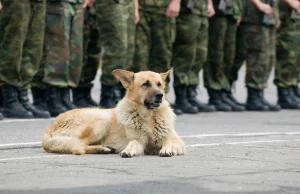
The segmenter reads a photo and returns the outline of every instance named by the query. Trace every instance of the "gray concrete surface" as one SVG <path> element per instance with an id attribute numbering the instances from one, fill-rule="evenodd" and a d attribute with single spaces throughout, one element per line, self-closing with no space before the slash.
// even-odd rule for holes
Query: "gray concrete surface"
<path id="1" fill-rule="evenodd" d="M 247 112 L 243 113 L 218 113 L 178 116 L 176 128 L 186 145 L 187 155 L 168 158 L 161 158 L 157 156 L 141 156 L 128 159 L 121 158 L 117 155 L 86 155 L 80 156 L 49 154 L 44 152 L 41 148 L 40 143 L 43 132 L 53 120 L 5 120 L 0 123 L 0 194 L 23 193 L 27 194 L 54 193 L 58 194 L 73 193 L 102 193 L 107 194 L 111 193 L 164 194 L 234 193 L 264 193 L 268 194 L 279 193 L 300 193 L 300 111 L 283 111 L 274 113 Z M 245 90 L 241 79 L 237 85 L 238 89 L 237 98 L 245 101 Z M 274 86 L 270 82 L 270 86 L 266 92 L 267 97 L 271 102 L 276 102 Z M 200 87 L 199 98 L 206 101 L 207 97 L 204 89 Z M 99 94 L 97 84 L 93 94 L 96 99 Z M 171 92 L 168 97 L 171 101 L 174 97 Z"/>

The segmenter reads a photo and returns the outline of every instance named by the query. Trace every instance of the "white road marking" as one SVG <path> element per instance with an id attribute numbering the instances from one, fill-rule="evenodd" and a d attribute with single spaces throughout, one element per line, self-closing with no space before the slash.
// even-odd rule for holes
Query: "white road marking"
<path id="1" fill-rule="evenodd" d="M 0 147 L 9 147 L 16 146 L 31 145 L 41 145 L 41 142 L 30 142 L 26 143 L 18 143 L 4 144 L 0 144 Z"/>
<path id="2" fill-rule="evenodd" d="M 47 119 L 12 119 L 4 120 L 0 121 L 0 125 L 2 123 L 8 123 L 23 122 L 30 122 L 43 121 L 50 120 L 48 121 L 52 121 L 56 118 L 51 118 Z"/>
<path id="3" fill-rule="evenodd" d="M 292 140 L 267 140 L 253 141 L 237 142 L 226 142 L 218 143 L 202 144 L 197 144 L 187 145 L 184 147 L 205 147 L 216 146 L 227 145 L 231 145 L 248 144 L 256 144 L 267 143 L 271 143 L 288 142 L 292 142 L 294 141 L 299 142 L 300 140 L 300 139 L 296 139 Z"/>
<path id="4" fill-rule="evenodd" d="M 205 134 L 193 135 L 179 136 L 182 138 L 199 138 L 216 137 L 243 137 L 260 136 L 264 136 L 281 135 L 300 135 L 300 132 L 261 132 L 259 133 L 245 133 L 227 134 Z"/>
<path id="5" fill-rule="evenodd" d="M 22 160 L 31 159 L 46 158 L 60 157 L 69 156 L 67 155 L 50 155 L 48 156 L 36 156 L 24 157 L 10 158 L 6 158 L 0 159 L 0 162 L 6 161 L 17 160 Z"/>

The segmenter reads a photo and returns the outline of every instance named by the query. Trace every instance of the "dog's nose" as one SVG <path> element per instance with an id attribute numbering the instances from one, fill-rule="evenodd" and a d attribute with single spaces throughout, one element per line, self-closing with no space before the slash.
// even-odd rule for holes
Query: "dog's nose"
<path id="1" fill-rule="evenodd" d="M 163 94 L 160 92 L 156 93 L 155 96 L 156 100 L 162 100 Z"/>

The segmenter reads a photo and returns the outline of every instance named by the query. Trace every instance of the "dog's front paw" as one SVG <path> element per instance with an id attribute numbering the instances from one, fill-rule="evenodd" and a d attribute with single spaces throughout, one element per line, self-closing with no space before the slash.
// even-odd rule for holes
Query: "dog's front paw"
<path id="1" fill-rule="evenodd" d="M 169 157 L 173 156 L 172 150 L 169 148 L 162 148 L 159 153 L 159 156 L 162 157 Z"/>
<path id="2" fill-rule="evenodd" d="M 183 155 L 185 154 L 185 150 L 184 145 L 182 142 L 179 142 L 175 141 L 174 143 L 173 141 L 171 145 L 169 144 L 161 149 L 159 153 L 159 156 L 164 157 L 169 157 L 179 155 Z"/>
<path id="3" fill-rule="evenodd" d="M 128 152 L 124 151 L 123 150 L 120 154 L 121 157 L 124 158 L 131 158 L 132 156 L 133 155 Z"/>

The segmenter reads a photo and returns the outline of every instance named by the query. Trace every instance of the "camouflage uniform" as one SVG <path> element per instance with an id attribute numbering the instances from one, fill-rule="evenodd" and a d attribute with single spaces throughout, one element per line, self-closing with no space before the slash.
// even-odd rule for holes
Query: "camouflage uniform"
<path id="1" fill-rule="evenodd" d="M 170 68 L 172 44 L 172 37 L 174 30 L 174 20 L 165 16 L 166 12 L 168 6 L 170 2 L 169 0 L 139 0 L 140 22 L 137 24 L 136 31 L 135 52 L 134 57 L 134 71 L 149 70 L 157 72 L 167 72 Z"/>
<path id="2" fill-rule="evenodd" d="M 259 89 L 263 89 L 267 87 L 267 81 L 269 77 L 272 68 L 275 63 L 275 43 L 276 39 L 275 34 L 276 34 L 275 27 L 277 21 L 278 13 L 278 0 L 275 4 L 271 16 L 269 25 L 264 25 L 263 20 L 264 14 L 257 9 L 251 1 L 246 1 L 244 10 L 243 19 L 244 44 L 245 48 L 247 65 L 246 80 L 246 85 L 251 88 Z"/>
<path id="3" fill-rule="evenodd" d="M 99 65 L 99 61 L 101 49 L 100 44 L 99 37 L 99 33 L 98 26 L 96 18 L 96 11 L 94 7 L 93 7 L 88 10 L 87 11 L 86 15 L 84 29 L 84 61 L 81 74 L 80 81 L 78 87 L 92 87 L 91 83 L 94 79 L 98 69 Z"/>
<path id="4" fill-rule="evenodd" d="M 191 10 L 187 9 L 188 0 L 184 0 L 181 2 L 182 6 L 180 14 L 177 19 L 176 24 L 176 38 L 173 47 L 173 51 L 172 66 L 174 70 L 174 86 L 179 85 L 199 85 L 199 73 L 202 68 L 207 56 L 208 32 L 208 19 L 207 12 L 208 0 L 203 0 L 197 1 L 193 9 Z"/>
<path id="5" fill-rule="evenodd" d="M 292 10 L 288 5 L 284 3 L 280 3 L 279 9 L 280 11 L 281 27 L 277 31 L 277 57 L 276 55 L 277 61 L 275 71 L 275 78 L 274 82 L 278 87 L 282 87 L 297 86 L 300 70 L 300 63 L 299 65 L 300 57 L 300 13 L 297 14 L 297 18 L 293 21 L 291 18 L 291 14 Z"/>
<path id="6" fill-rule="evenodd" d="M 83 61 L 83 11 L 82 4 L 83 0 L 47 0 L 46 28 L 45 32 L 44 53 L 43 59 L 41 65 L 42 70 L 38 74 L 34 82 L 34 86 L 39 88 L 43 87 L 41 80 L 43 76 L 43 82 L 50 85 L 64 87 L 77 87 L 80 78 Z"/>
<path id="7" fill-rule="evenodd" d="M 118 4 L 112 0 L 96 0 L 95 3 L 96 12 L 99 31 L 99 37 L 102 50 L 103 48 L 102 62 L 103 60 L 101 83 L 104 85 L 116 85 L 118 82 L 113 75 L 112 72 L 115 69 L 125 69 L 130 70 L 132 69 L 132 65 L 134 49 L 135 16 L 134 11 L 134 0 L 120 0 Z"/>
<path id="8" fill-rule="evenodd" d="M 231 87 L 230 88 L 229 78 L 232 67 L 234 62 L 236 41 L 237 25 L 237 20 L 241 19 L 242 9 L 241 1 L 237 0 L 233 1 L 227 1 L 227 5 L 224 11 L 222 11 L 218 8 L 221 0 L 213 0 L 214 7 L 217 13 L 209 21 L 209 36 L 208 57 L 207 61 L 204 67 L 204 78 L 205 86 L 212 89 L 217 90 L 225 90 L 229 91 Z"/>
<path id="9" fill-rule="evenodd" d="M 30 83 L 37 72 L 39 67 L 42 54 L 45 19 L 45 0 L 1 0 L 4 8 L 1 12 L 0 23 L 0 85 L 7 84 L 22 89 L 30 88 Z"/>

